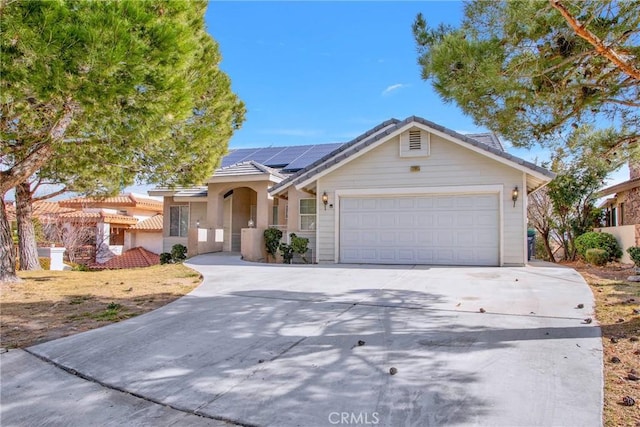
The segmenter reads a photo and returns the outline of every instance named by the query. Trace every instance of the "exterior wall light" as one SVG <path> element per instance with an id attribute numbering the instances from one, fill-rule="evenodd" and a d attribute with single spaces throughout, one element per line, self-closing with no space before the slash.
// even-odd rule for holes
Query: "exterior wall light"
<path id="1" fill-rule="evenodd" d="M 322 196 L 322 202 L 324 206 L 324 210 L 326 210 L 328 202 L 328 196 L 326 192 L 324 192 Z"/>
<path id="2" fill-rule="evenodd" d="M 198 219 L 196 222 L 196 228 L 199 229 L 200 227 L 200 222 Z"/>
<path id="3" fill-rule="evenodd" d="M 248 223 L 248 227 L 251 228 L 253 228 L 255 224 L 253 220 L 251 219 L 249 219 Z"/>
<path id="4" fill-rule="evenodd" d="M 514 209 L 516 205 L 516 201 L 518 200 L 519 193 L 519 190 L 517 186 L 513 189 L 512 194 L 513 205 Z"/>

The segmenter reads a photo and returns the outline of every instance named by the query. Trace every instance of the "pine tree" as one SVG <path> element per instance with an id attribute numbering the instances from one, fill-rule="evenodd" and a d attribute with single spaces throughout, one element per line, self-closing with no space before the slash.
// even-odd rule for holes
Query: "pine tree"
<path id="1" fill-rule="evenodd" d="M 571 139 L 571 134 L 584 125 L 600 124 L 601 129 L 610 125 L 613 139 L 602 142 L 596 153 L 618 163 L 631 156 L 640 156 L 638 140 L 640 136 L 640 2 L 636 0 L 625 1 L 605 0 L 563 1 L 559 0 L 489 1 L 474 0 L 466 4 L 464 18 L 459 28 L 445 26 L 429 27 L 421 14 L 416 18 L 413 27 L 423 79 L 430 80 L 435 89 L 446 102 L 454 102 L 477 123 L 499 133 L 517 146 L 529 147 L 535 144 L 564 145 Z"/>
<path id="2" fill-rule="evenodd" d="M 231 90 L 230 78 L 218 68 L 221 57 L 216 43 L 206 31 L 204 23 L 205 1 L 115 1 L 61 0 L 45 2 L 34 0 L 11 2 L 5 0 L 1 2 L 0 69 L 2 80 L 0 87 L 0 196 L 33 178 L 49 180 L 86 194 L 112 194 L 137 180 L 168 185 L 198 183 L 210 175 L 225 152 L 229 138 L 244 120 L 244 106 Z M 0 281 L 15 280 L 15 263 L 4 205 L 0 220 Z"/>

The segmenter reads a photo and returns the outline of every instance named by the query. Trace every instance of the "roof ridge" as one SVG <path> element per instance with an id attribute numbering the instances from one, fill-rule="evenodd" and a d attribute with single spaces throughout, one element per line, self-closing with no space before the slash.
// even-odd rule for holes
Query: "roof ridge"
<path id="1" fill-rule="evenodd" d="M 149 265 L 152 263 L 147 253 L 146 253 L 147 251 L 142 247 L 137 247 L 133 249 L 137 249 L 138 251 Z"/>
<path id="2" fill-rule="evenodd" d="M 381 139 L 411 123 L 418 123 L 446 134 L 468 144 L 481 149 L 551 178 L 555 177 L 555 174 L 539 166 L 501 150 L 481 142 L 431 121 L 414 115 L 408 117 L 401 121 L 394 119 L 388 120 L 359 136 L 292 175 L 286 179 L 272 187 L 270 192 L 275 191 L 290 184 L 290 183 L 308 179 L 325 169 L 321 169 L 328 161 L 333 159 L 335 164 L 340 162 L 356 152 L 359 151 L 362 145 L 367 146 Z"/>

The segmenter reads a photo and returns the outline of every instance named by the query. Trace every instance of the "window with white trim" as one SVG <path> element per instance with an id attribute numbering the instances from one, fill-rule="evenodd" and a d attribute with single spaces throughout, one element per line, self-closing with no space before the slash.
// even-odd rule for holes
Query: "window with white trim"
<path id="1" fill-rule="evenodd" d="M 169 206 L 170 226 L 170 230 L 169 235 L 176 237 L 187 237 L 188 230 L 189 216 L 189 205 L 183 205 L 179 206 Z"/>
<path id="2" fill-rule="evenodd" d="M 300 231 L 312 231 L 316 229 L 316 198 L 310 198 L 308 199 L 299 199 L 299 205 Z"/>

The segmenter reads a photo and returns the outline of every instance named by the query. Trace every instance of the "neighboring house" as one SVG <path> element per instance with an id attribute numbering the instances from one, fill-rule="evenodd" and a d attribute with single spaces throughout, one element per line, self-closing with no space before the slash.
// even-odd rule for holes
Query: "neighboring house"
<path id="1" fill-rule="evenodd" d="M 640 246 L 640 162 L 630 162 L 629 167 L 630 175 L 630 179 L 602 190 L 597 194 L 601 197 L 614 196 L 608 198 L 599 206 L 605 210 L 605 226 L 596 230 L 609 233 L 614 235 L 620 244 L 623 250 L 623 256 L 620 261 L 627 263 L 633 263 L 625 249 L 632 246 Z"/>
<path id="2" fill-rule="evenodd" d="M 132 226 L 124 231 L 124 251 L 134 248 L 143 248 L 155 254 L 159 254 L 163 252 L 163 214 L 157 214 L 149 218 L 143 220 Z"/>
<path id="3" fill-rule="evenodd" d="M 176 243 L 186 244 L 190 254 L 221 251 L 240 251 L 246 260 L 264 260 L 263 230 L 270 226 L 277 226 L 286 232 L 309 238 L 313 261 L 326 263 L 418 264 L 441 265 L 524 265 L 526 261 L 526 196 L 547 183 L 555 176 L 551 172 L 507 153 L 494 134 L 463 135 L 416 116 L 400 121 L 392 119 L 379 125 L 348 143 L 320 145 L 234 150 L 223 159 L 222 167 L 201 187 L 185 189 L 154 189 L 149 194 L 164 196 L 164 252 Z"/>
<path id="4" fill-rule="evenodd" d="M 80 197 L 57 202 L 60 207 L 73 209 L 72 212 L 60 214 L 57 220 L 64 226 L 67 241 L 77 234 L 79 242 L 89 237 L 91 242 L 96 248 L 95 259 L 96 263 L 103 263 L 135 246 L 140 246 L 151 252 L 155 252 L 161 249 L 162 235 L 155 227 L 153 217 L 162 213 L 163 207 L 160 201 L 131 194 L 102 198 Z"/>

